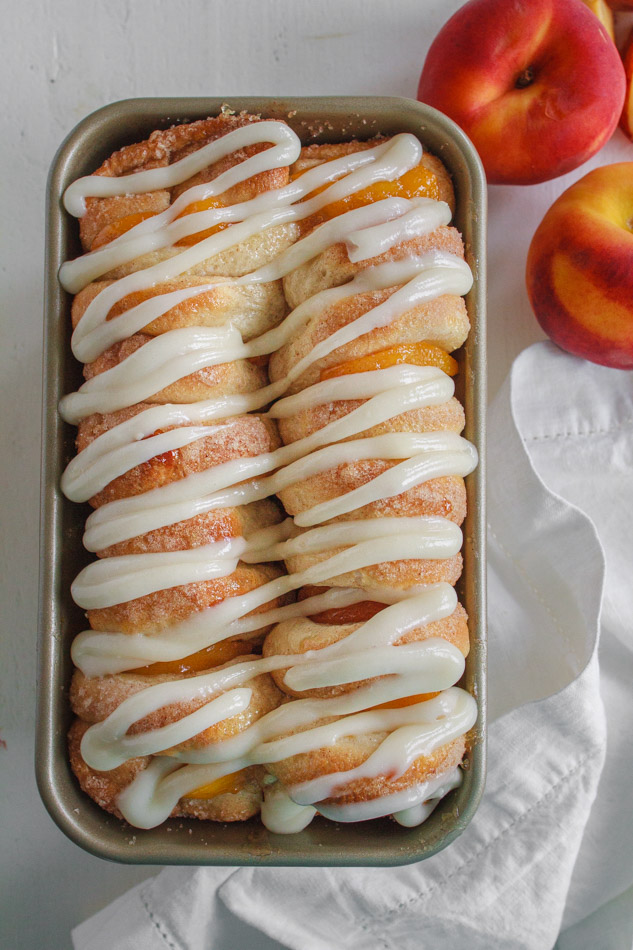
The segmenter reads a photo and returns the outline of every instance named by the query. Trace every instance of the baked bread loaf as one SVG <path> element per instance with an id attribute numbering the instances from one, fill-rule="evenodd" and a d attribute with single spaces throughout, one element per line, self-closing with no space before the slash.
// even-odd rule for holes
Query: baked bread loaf
<path id="1" fill-rule="evenodd" d="M 460 528 L 466 513 L 465 478 L 477 462 L 475 448 L 463 439 L 464 410 L 454 395 L 452 351 L 462 346 L 470 327 L 464 298 L 472 281 L 460 234 L 450 224 L 455 198 L 446 168 L 411 135 L 304 147 L 285 122 L 229 113 L 152 134 L 147 141 L 124 148 L 66 191 L 65 207 L 79 218 L 84 256 L 63 265 L 59 279 L 72 294 L 73 353 L 84 363 L 85 385 L 62 400 L 61 415 L 78 427 L 76 454 L 61 483 L 69 498 L 92 505 L 84 545 L 98 557 L 77 576 L 71 590 L 91 627 L 75 637 L 70 701 L 76 718 L 69 734 L 70 763 L 84 791 L 102 807 L 144 829 L 174 815 L 221 821 L 244 820 L 258 813 L 271 832 L 298 832 L 316 815 L 349 822 L 388 815 L 407 825 L 423 822 L 439 799 L 460 782 L 460 766 L 477 713 L 474 698 L 457 686 L 468 650 L 468 619 L 453 590 L 462 570 Z"/>

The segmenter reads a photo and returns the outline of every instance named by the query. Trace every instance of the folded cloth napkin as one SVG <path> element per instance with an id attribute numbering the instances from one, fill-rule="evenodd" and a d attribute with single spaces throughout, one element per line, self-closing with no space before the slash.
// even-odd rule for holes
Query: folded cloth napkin
<path id="1" fill-rule="evenodd" d="M 441 853 L 417 865 L 386 869 L 170 868 L 131 891 L 73 931 L 75 949 L 269 950 L 280 946 L 304 950 L 416 950 L 468 946 L 470 950 L 545 950 L 559 941 L 560 950 L 632 947 L 626 890 L 633 884 L 633 825 L 627 805 L 633 780 L 633 712 L 627 690 L 633 678 L 633 593 L 630 581 L 632 537 L 633 387 L 630 375 L 584 363 L 548 344 L 536 344 L 519 356 L 489 415 L 489 658 L 490 726 L 487 788 L 478 812 L 461 837 Z"/>

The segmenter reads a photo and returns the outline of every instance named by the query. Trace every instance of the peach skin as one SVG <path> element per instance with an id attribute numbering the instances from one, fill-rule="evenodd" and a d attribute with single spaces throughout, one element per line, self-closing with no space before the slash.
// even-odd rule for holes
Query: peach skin
<path id="1" fill-rule="evenodd" d="M 625 71 L 627 87 L 624 106 L 620 120 L 620 124 L 623 130 L 628 137 L 633 140 L 633 29 L 627 39 L 623 52 L 623 60 Z"/>
<path id="2" fill-rule="evenodd" d="M 446 23 L 431 46 L 420 77 L 418 99 L 444 112 L 466 132 L 479 152 L 490 183 L 531 184 L 557 177 L 581 165 L 603 146 L 618 125 L 625 93 L 624 69 L 615 45 L 595 14 L 580 0 L 470 0 Z"/>
<path id="3" fill-rule="evenodd" d="M 615 42 L 614 23 L 613 12 L 611 8 L 605 0 L 582 0 L 585 4 L 598 18 L 607 31 L 611 39 Z"/>
<path id="4" fill-rule="evenodd" d="M 623 369 L 633 369 L 633 161 L 601 167 L 589 173 L 565 191 L 549 209 L 534 235 L 528 254 L 526 276 L 528 294 L 537 319 L 550 338 L 562 348 L 578 356 L 609 367 Z"/>

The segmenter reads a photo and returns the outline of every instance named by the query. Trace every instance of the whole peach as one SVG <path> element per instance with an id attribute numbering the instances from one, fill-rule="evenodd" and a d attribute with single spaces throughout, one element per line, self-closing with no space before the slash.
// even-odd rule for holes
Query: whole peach
<path id="1" fill-rule="evenodd" d="M 466 132 L 479 152 L 490 183 L 532 184 L 557 177 L 579 166 L 601 148 L 616 128 L 625 96 L 625 74 L 618 52 L 598 19 L 581 0 L 470 0 L 446 23 L 430 47 L 420 78 L 417 98 L 447 114 Z"/>
<path id="2" fill-rule="evenodd" d="M 622 369 L 633 369 L 633 161 L 601 167 L 589 173 L 565 191 L 549 209 L 534 235 L 528 254 L 526 276 L 528 294 L 537 319 L 550 338 L 565 350 L 599 364 Z"/>

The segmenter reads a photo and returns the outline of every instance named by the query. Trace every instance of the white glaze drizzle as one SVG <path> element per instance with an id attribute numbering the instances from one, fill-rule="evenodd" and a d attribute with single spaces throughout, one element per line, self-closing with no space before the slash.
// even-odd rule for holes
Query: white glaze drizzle
<path id="1" fill-rule="evenodd" d="M 244 481 L 298 461 L 319 449 L 341 440 L 351 438 L 403 411 L 441 404 L 451 397 L 454 387 L 452 380 L 436 369 L 429 367 L 396 367 L 357 375 L 359 389 L 368 402 L 308 437 L 264 456 L 238 459 L 143 494 L 113 502 L 98 509 L 88 518 L 84 542 L 88 550 L 99 550 L 114 543 L 219 507 L 247 503 L 283 488 L 296 469 L 277 473 L 270 481 Z M 350 398 L 353 392 L 349 379 L 331 379 L 333 398 Z M 477 455 L 465 442 L 453 439 L 452 444 L 464 458 L 464 464 L 474 467 Z M 319 390 L 319 402 L 328 392 L 321 383 L 304 392 L 310 396 L 312 390 Z M 270 414 L 278 413 L 282 405 L 296 398 L 278 402 Z M 314 456 L 302 465 L 313 466 L 317 460 Z"/>
<path id="2" fill-rule="evenodd" d="M 417 826 L 426 820 L 441 799 L 453 789 L 459 787 L 462 781 L 462 771 L 457 767 L 448 773 L 442 773 L 428 781 L 383 797 L 362 802 L 339 805 L 331 802 L 326 803 L 320 802 L 318 806 L 319 813 L 328 818 L 341 822 L 363 821 L 391 814 L 398 823 L 408 827 Z"/>
<path id="3" fill-rule="evenodd" d="M 272 720 L 291 705 L 300 706 L 310 702 L 332 703 L 331 700 L 300 700 L 269 713 L 243 733 L 215 746 L 216 760 L 208 764 L 188 764 L 179 768 L 182 758 L 158 757 L 119 795 L 117 803 L 122 813 L 131 824 L 147 828 L 156 826 L 167 818 L 179 800 L 195 789 L 242 768 L 261 758 L 268 764 L 275 761 L 274 754 L 269 750 L 252 744 L 255 737 L 261 735 L 268 719 Z M 387 710 L 390 725 L 413 719 L 418 714 L 422 734 L 428 748 L 436 748 L 445 743 L 445 736 L 457 730 L 457 719 L 461 722 L 464 731 L 471 727 L 476 718 L 476 704 L 472 697 L 459 688 L 451 687 L 432 700 L 400 710 Z M 281 751 L 282 757 L 286 757 L 288 748 L 302 748 L 328 740 L 335 741 L 337 730 L 331 727 L 328 732 L 317 729 L 288 738 L 294 740 L 304 737 L 301 742 L 288 742 Z M 334 724 L 344 733 L 350 728 L 371 731 L 374 724 L 384 724 L 375 711 L 347 717 Z M 404 772 L 407 768 L 408 755 L 406 749 L 404 756 L 392 760 L 391 766 Z M 232 744 L 231 751 L 240 751 L 243 755 L 227 758 L 229 750 L 222 748 Z M 200 756 L 191 750 L 186 758 L 200 761 Z M 325 790 L 331 793 L 340 777 L 336 776 L 333 788 Z M 435 735 L 429 738 L 429 726 Z M 362 689 L 352 695 L 364 694 Z"/>
<path id="4" fill-rule="evenodd" d="M 137 669 L 155 662 L 171 662 L 181 659 L 222 640 L 246 635 L 269 625 L 335 608 L 340 609 L 369 599 L 379 603 L 390 604 L 422 592 L 421 588 L 415 587 L 400 591 L 385 589 L 332 588 L 326 592 L 301 601 L 253 615 L 248 612 L 266 603 L 274 592 L 266 584 L 240 597 L 230 598 L 227 602 L 191 616 L 177 626 L 177 638 L 173 626 L 152 635 L 139 634 L 103 633 L 88 629 L 76 636 L 70 649 L 74 664 L 88 676 L 111 674 Z M 296 576 L 292 583 L 298 583 Z"/>
<path id="5" fill-rule="evenodd" d="M 244 180 L 252 175 L 255 165 L 265 171 L 266 157 L 274 150 L 266 150 L 226 172 L 208 185 L 196 188 L 193 195 L 182 196 L 152 227 L 143 222 L 106 246 L 62 265 L 59 279 L 66 290 L 75 294 L 89 283 L 116 267 L 150 251 L 171 245 L 185 237 L 227 220 L 235 223 L 227 240 L 227 231 L 216 233 L 178 255 L 180 263 L 165 262 L 150 268 L 155 283 L 162 275 L 172 277 L 233 244 L 278 224 L 302 220 L 329 204 L 369 186 L 376 181 L 392 180 L 417 164 L 421 156 L 421 146 L 414 136 L 404 133 L 364 154 L 364 166 L 359 168 L 358 159 L 347 162 L 348 167 L 356 169 L 307 202 L 300 199 L 325 183 L 321 165 L 279 193 L 268 192 L 229 208 L 193 213 L 177 220 L 171 220 L 193 202 L 224 191 L 235 183 L 235 179 Z M 391 204 L 378 202 L 356 210 L 350 222 L 361 222 L 361 227 L 387 220 L 382 213 L 405 208 L 397 199 L 387 199 Z M 326 232 L 311 240 L 309 246 L 317 246 L 324 240 L 333 243 L 346 237 L 335 218 L 324 225 Z M 100 188 L 105 181 L 123 195 L 133 176 L 109 179 L 101 176 L 89 176 L 86 182 Z M 256 273 L 255 280 L 270 280 L 282 275 L 278 267 L 269 268 Z M 251 126 L 223 137 L 224 147 L 234 150 L 237 133 L 253 132 Z M 174 172 L 181 164 L 175 163 L 167 168 L 151 170 L 171 177 L 171 186 L 178 184 Z M 289 270 L 295 267 L 296 256 L 292 254 L 282 262 Z M 377 216 L 367 209 L 383 205 Z M 246 163 L 252 163 L 244 175 Z M 354 231 L 347 223 L 346 232 Z"/>
<path id="6" fill-rule="evenodd" d="M 71 593 L 76 604 L 86 609 L 97 609 L 113 606 L 158 591 L 181 585 L 228 576 L 236 569 L 240 557 L 247 548 L 243 538 L 235 538 L 222 542 L 214 542 L 191 549 L 168 552 L 127 555 L 102 559 L 87 565 L 76 578 L 71 587 Z"/>
<path id="7" fill-rule="evenodd" d="M 201 327 L 184 327 L 152 338 L 120 363 L 85 382 L 77 392 L 63 397 L 58 408 L 64 420 L 74 424 L 93 413 L 108 413 L 142 402 L 168 386 L 199 370 L 243 358 L 244 347 L 239 331 L 231 327 L 221 329 Z"/>
<path id="8" fill-rule="evenodd" d="M 60 411 L 67 422 L 76 422 L 95 411 L 108 411 L 130 403 L 122 402 L 120 386 L 134 387 L 134 395 L 155 393 L 173 381 L 173 369 L 161 365 L 161 357 L 171 346 L 175 347 L 181 370 L 180 378 L 194 372 L 198 368 L 232 360 L 269 354 L 287 343 L 298 330 L 323 309 L 356 294 L 402 286 L 390 299 L 335 335 L 331 346 L 329 340 L 323 341 L 318 352 L 301 361 L 285 379 L 251 396 L 251 401 L 237 403 L 236 412 L 251 411 L 282 395 L 286 388 L 315 361 L 339 346 L 393 320 L 413 306 L 442 293 L 466 293 L 472 284 L 470 269 L 461 259 L 446 253 L 433 251 L 396 262 L 386 262 L 369 268 L 341 287 L 324 290 L 301 304 L 276 328 L 244 345 L 236 328 L 181 328 L 153 340 L 121 363 L 84 384 L 78 393 L 62 398 Z M 151 320 L 135 318 L 139 308 L 153 318 L 160 314 L 158 301 L 173 294 L 165 294 L 142 303 L 124 312 L 114 319 L 97 325 L 86 338 L 79 337 L 77 356 L 84 344 L 95 357 L 97 341 L 110 346 L 126 337 L 128 328 L 142 329 Z M 113 389 L 116 403 L 94 403 L 85 396 Z M 196 295 L 177 290 L 177 302 Z M 207 284 L 195 289 L 200 293 L 213 287 Z M 76 334 L 83 323 L 84 316 L 77 328 Z"/>
<path id="9" fill-rule="evenodd" d="M 332 803 L 318 803 L 318 809 L 311 805 L 301 805 L 294 801 L 286 789 L 278 782 L 264 787 L 264 799 L 261 812 L 262 822 L 272 833 L 291 834 L 304 830 L 317 814 L 339 822 L 353 822 L 369 820 L 391 814 L 396 822 L 406 827 L 414 827 L 423 823 L 430 815 L 442 798 L 462 784 L 462 772 L 458 767 L 448 773 L 443 773 L 428 781 L 393 794 L 362 802 L 339 805 Z"/>
<path id="10" fill-rule="evenodd" d="M 161 214 L 149 218 L 105 247 L 63 266 L 60 279 L 72 293 L 117 266 L 225 221 L 233 226 L 107 287 L 89 304 L 73 335 L 73 351 L 82 360 L 93 360 L 108 347 L 142 329 L 177 304 L 217 286 L 223 279 L 153 297 L 107 321 L 111 308 L 129 294 L 167 280 L 263 230 L 307 218 L 322 207 L 377 182 L 397 178 L 420 161 L 421 149 L 415 137 L 402 134 L 379 146 L 314 168 L 289 185 L 240 204 L 179 216 L 188 206 L 219 194 L 248 177 L 297 159 L 297 137 L 281 124 L 268 121 L 238 129 L 171 166 L 117 178 L 89 176 L 67 190 L 67 208 L 81 215 L 86 197 L 136 193 L 179 184 L 238 147 L 264 141 L 273 145 L 204 185 L 191 188 Z M 154 339 L 63 401 L 63 416 L 74 423 L 94 412 L 112 412 L 143 400 L 199 369 L 276 350 L 325 308 L 355 294 L 396 287 L 383 302 L 312 349 L 285 379 L 255 393 L 179 406 L 154 406 L 100 436 L 69 465 L 62 484 L 69 497 L 84 501 L 121 474 L 157 455 L 225 431 L 232 416 L 260 408 L 277 398 L 317 360 L 426 301 L 445 293 L 467 294 L 473 279 L 464 261 L 439 251 L 366 269 L 345 286 L 324 291 L 302 304 L 278 327 L 245 345 L 235 329 L 183 328 Z M 405 459 L 368 485 L 296 516 L 295 525 L 314 525 L 442 474 L 467 474 L 477 464 L 474 448 L 454 433 L 397 433 L 365 439 L 353 437 L 407 409 L 444 402 L 452 393 L 452 382 L 439 371 L 403 366 L 319 383 L 276 404 L 270 414 L 277 417 L 339 398 L 367 398 L 365 405 L 307 438 L 264 456 L 232 462 L 157 490 L 105 506 L 93 515 L 85 539 L 93 550 L 217 507 L 247 503 L 345 461 L 361 458 Z M 90 674 L 134 668 L 157 659 L 178 658 L 267 622 L 245 614 L 281 593 L 375 563 L 378 538 L 382 560 L 452 556 L 461 546 L 461 531 L 445 519 L 425 519 L 426 535 L 417 519 L 377 519 L 322 527 L 298 535 L 288 522 L 254 536 L 186 551 L 108 558 L 84 568 L 72 587 L 76 601 L 88 609 L 114 605 L 159 589 L 230 574 L 239 559 L 254 562 L 344 548 L 324 561 L 219 605 L 153 638 L 86 631 L 75 640 L 72 657 Z M 345 641 L 320 651 L 317 663 L 309 654 L 261 659 L 231 666 L 224 672 L 153 686 L 125 701 L 106 721 L 88 729 L 81 748 L 92 767 L 167 750 L 248 707 L 251 692 L 245 684 L 257 673 L 289 666 L 286 682 L 299 690 L 385 675 L 371 694 L 373 703 L 452 686 L 463 672 L 463 656 L 446 642 L 431 640 L 402 647 L 390 645 L 405 630 L 453 610 L 456 596 L 448 585 L 437 585 L 398 603 L 401 593 L 381 592 L 375 599 L 393 598 L 391 640 L 381 647 L 380 623 L 369 621 Z M 299 700 L 269 714 L 217 750 L 189 753 L 189 761 L 221 761 L 222 765 L 189 765 L 175 771 L 158 758 L 120 798 L 120 808 L 141 826 L 137 804 L 151 791 L 150 813 L 159 808 L 160 788 L 188 769 L 216 770 L 208 780 L 198 777 L 188 790 L 256 761 L 274 762 L 319 741 L 335 742 L 353 712 L 370 703 L 366 687 L 334 700 Z M 271 262 L 231 283 L 245 285 L 277 280 L 337 241 L 345 241 L 351 262 L 365 260 L 451 221 L 447 205 L 427 199 L 385 199 L 328 220 Z M 375 768 L 406 771 L 405 764 L 471 727 L 477 709 L 469 694 L 447 688 L 437 708 L 455 707 L 432 722 L 435 700 L 402 709 L 352 715 L 354 730 L 391 729 L 389 736 L 358 774 L 380 774 Z M 178 722 L 138 736 L 125 735 L 130 724 L 164 705 L 214 693 L 221 693 Z M 342 589 L 266 613 L 278 619 L 369 598 L 367 592 Z M 344 719 L 280 739 L 278 729 L 313 720 L 320 712 Z M 329 182 L 323 193 L 299 201 Z"/>
<path id="11" fill-rule="evenodd" d="M 66 190 L 63 197 L 64 208 L 75 217 L 82 217 L 86 210 L 85 201 L 87 197 L 107 197 L 145 193 L 149 191 L 174 187 L 192 177 L 210 165 L 227 156 L 237 149 L 263 142 L 271 142 L 276 147 L 259 153 L 224 173 L 224 179 L 219 185 L 217 177 L 210 185 L 211 189 L 208 194 L 216 194 L 262 171 L 284 166 L 296 161 L 300 153 L 301 144 L 295 133 L 284 123 L 273 121 L 265 121 L 244 126 L 216 139 L 175 163 L 170 165 L 134 173 L 121 178 L 105 176 L 86 176 L 76 180 Z"/>
<path id="12" fill-rule="evenodd" d="M 372 722 L 374 731 L 389 730 L 389 734 L 372 754 L 359 766 L 344 772 L 328 774 L 289 788 L 289 794 L 298 804 L 312 804 L 331 797 L 350 782 L 382 776 L 399 779 L 418 757 L 430 755 L 435 749 L 464 734 L 473 724 L 476 713 L 474 701 L 465 691 L 447 689 L 436 698 L 422 703 L 396 710 L 383 710 L 389 715 Z M 351 728 L 344 720 L 333 728 L 327 726 L 324 735 L 335 739 L 348 735 L 359 735 L 365 724 L 361 717 L 374 717 L 372 713 L 360 713 L 352 725 L 353 733 L 342 731 Z M 322 745 L 332 744 L 331 739 Z"/>
<path id="13" fill-rule="evenodd" d="M 444 690 L 439 696 L 448 697 L 450 686 L 460 678 L 464 668 L 464 657 L 453 645 L 441 639 L 431 639 L 420 643 L 391 648 L 394 654 L 405 653 L 409 672 L 393 676 L 333 699 L 299 699 L 277 708 L 234 737 L 198 750 L 180 750 L 170 753 L 181 761 L 197 764 L 243 758 L 257 748 L 253 762 L 269 763 L 332 744 L 343 736 L 395 729 L 418 722 L 428 702 L 396 709 L 383 709 L 373 712 L 357 712 L 370 704 L 387 702 L 424 691 Z M 129 749 L 132 741 L 135 756 L 163 752 L 188 740 L 210 725 L 236 714 L 248 706 L 251 690 L 235 688 L 247 685 L 253 677 L 274 670 L 311 662 L 310 654 L 298 654 L 254 659 L 234 664 L 222 670 L 150 686 L 126 699 L 104 720 L 90 727 L 82 739 L 82 755 L 88 765 L 101 771 L 115 768 L 130 757 Z M 223 690 L 220 695 L 205 704 L 216 704 L 209 713 L 210 721 L 205 721 L 204 706 L 166 726 L 132 736 L 125 734 L 132 724 L 165 705 L 213 696 Z M 328 716 L 342 717 L 331 723 L 279 738 L 281 733 Z M 224 704 L 229 711 L 215 719 L 215 708 Z M 350 681 L 355 683 L 364 672 L 361 665 Z M 319 685 L 328 686 L 330 677 L 323 673 Z"/>
<path id="14" fill-rule="evenodd" d="M 263 825 L 271 832 L 281 834 L 293 834 L 301 831 L 308 826 L 317 813 L 316 807 L 308 806 L 302 806 L 292 801 L 288 794 L 280 783 L 276 782 L 264 788 L 264 798 L 261 808 L 261 817 Z"/>

